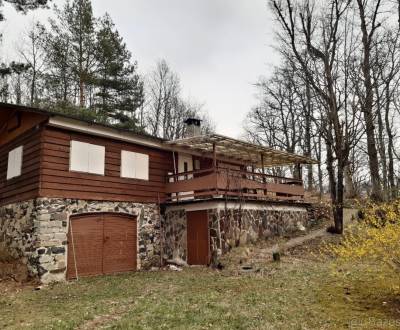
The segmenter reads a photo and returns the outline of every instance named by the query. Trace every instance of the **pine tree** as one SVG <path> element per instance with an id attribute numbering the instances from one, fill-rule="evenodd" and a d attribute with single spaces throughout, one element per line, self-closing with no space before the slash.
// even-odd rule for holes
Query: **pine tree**
<path id="1" fill-rule="evenodd" d="M 63 98 L 65 102 L 69 100 L 73 103 L 77 97 L 80 108 L 87 106 L 86 98 L 87 87 L 92 80 L 93 75 L 96 64 L 95 54 L 96 44 L 95 21 L 90 0 L 73 0 L 72 3 L 68 0 L 62 9 L 56 8 L 57 20 L 50 20 L 51 25 L 51 29 L 46 36 L 45 46 L 48 52 L 51 54 L 49 68 L 58 68 L 59 77 L 63 79 L 63 83 L 67 83 L 66 80 L 72 79 L 75 90 L 73 90 L 71 95 L 67 95 L 67 86 L 64 86 L 64 94 Z"/>
<path id="2" fill-rule="evenodd" d="M 141 107 L 144 101 L 143 84 L 139 76 L 136 72 L 136 68 L 137 64 L 131 61 L 132 56 L 126 45 L 116 29 L 109 15 L 106 14 L 100 21 L 100 27 L 97 33 L 97 45 L 96 49 L 97 73 L 92 85 L 96 86 L 95 102 L 95 106 L 99 114 L 107 120 L 124 127 L 132 128 L 136 126 L 136 120 L 135 113 L 138 108 Z"/>

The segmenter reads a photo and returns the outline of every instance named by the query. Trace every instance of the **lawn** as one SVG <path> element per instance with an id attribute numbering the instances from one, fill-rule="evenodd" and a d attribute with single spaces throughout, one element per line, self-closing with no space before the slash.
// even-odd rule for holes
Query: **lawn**
<path id="1" fill-rule="evenodd" d="M 3 291 L 0 297 L 0 328 L 21 329 L 25 328 L 40 329 L 96 329 L 102 327 L 115 329 L 343 329 L 353 328 L 393 329 L 400 327 L 400 306 L 398 297 L 393 294 L 392 286 L 399 283 L 399 277 L 392 273 L 384 274 L 383 280 L 371 279 L 361 266 L 349 265 L 338 277 L 331 268 L 331 261 L 313 257 L 300 249 L 301 253 L 285 256 L 280 263 L 267 263 L 257 273 L 241 274 L 226 270 L 221 272 L 203 268 L 192 268 L 179 272 L 170 271 L 144 272 L 86 279 L 75 282 L 50 286 L 36 292 L 29 285 L 19 289 L 0 283 L 0 287 Z"/>

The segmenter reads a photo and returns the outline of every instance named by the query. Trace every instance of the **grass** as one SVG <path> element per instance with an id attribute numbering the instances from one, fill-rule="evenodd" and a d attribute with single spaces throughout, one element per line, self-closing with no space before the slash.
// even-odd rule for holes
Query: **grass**
<path id="1" fill-rule="evenodd" d="M 352 328 L 396 329 L 400 326 L 399 298 L 393 294 L 392 286 L 399 283 L 398 274 L 376 270 L 386 276 L 379 280 L 369 277 L 361 266 L 348 265 L 338 277 L 332 270 L 330 261 L 311 257 L 302 251 L 300 258 L 296 253 L 285 257 L 280 264 L 266 263 L 261 272 L 248 275 L 236 275 L 228 271 L 219 272 L 203 268 L 192 268 L 179 272 L 166 271 L 152 272 L 140 272 L 129 274 L 92 278 L 64 284 L 57 284 L 35 292 L 31 287 L 6 289 L 0 282 L 0 294 L 0 328 L 21 329 L 27 328 L 38 329 L 110 328 L 115 329 L 344 329 Z"/>

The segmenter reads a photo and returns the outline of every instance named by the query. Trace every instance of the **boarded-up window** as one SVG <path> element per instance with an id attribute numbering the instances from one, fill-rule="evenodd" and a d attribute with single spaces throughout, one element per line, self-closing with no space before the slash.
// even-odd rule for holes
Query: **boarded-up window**
<path id="1" fill-rule="evenodd" d="M 20 146 L 10 151 L 8 155 L 7 180 L 8 180 L 21 175 L 22 166 L 23 146 Z"/>
<path id="2" fill-rule="evenodd" d="M 136 153 L 123 150 L 121 152 L 121 177 L 128 178 L 132 178 L 144 180 L 149 180 L 149 156 L 146 154 Z"/>
<path id="3" fill-rule="evenodd" d="M 70 160 L 70 170 L 75 171 L 88 173 L 95 174 L 104 175 L 105 165 L 105 147 L 77 141 L 71 141 Z"/>

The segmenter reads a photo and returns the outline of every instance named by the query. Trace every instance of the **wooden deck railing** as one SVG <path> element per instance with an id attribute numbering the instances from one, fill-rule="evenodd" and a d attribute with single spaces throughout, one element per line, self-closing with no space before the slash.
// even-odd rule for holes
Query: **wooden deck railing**
<path id="1" fill-rule="evenodd" d="M 210 168 L 210 169 L 194 171 L 168 175 L 166 189 L 171 201 L 179 201 L 193 199 L 200 199 L 214 197 L 228 197 L 258 200 L 281 200 L 304 201 L 304 189 L 302 181 L 297 179 L 269 175 L 260 173 L 256 173 L 224 168 Z"/>

